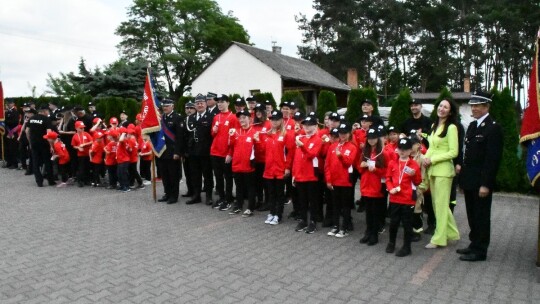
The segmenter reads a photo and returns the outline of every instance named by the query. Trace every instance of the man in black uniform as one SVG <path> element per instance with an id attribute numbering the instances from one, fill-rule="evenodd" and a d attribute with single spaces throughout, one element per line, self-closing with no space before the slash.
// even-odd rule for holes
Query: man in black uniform
<path id="1" fill-rule="evenodd" d="M 208 92 L 206 96 L 207 107 L 207 111 L 210 115 L 212 120 L 219 112 L 219 110 L 217 106 L 217 94 L 209 92 Z"/>
<path id="2" fill-rule="evenodd" d="M 61 111 L 59 107 L 58 109 L 58 103 L 56 101 L 52 101 L 50 102 L 49 103 L 50 117 L 56 117 L 58 113 L 62 112 Z"/>
<path id="3" fill-rule="evenodd" d="M 188 156 L 187 150 L 185 157 L 183 161 L 183 167 L 186 184 L 188 192 L 180 196 L 185 197 L 190 197 L 190 198 L 194 195 L 195 191 L 193 189 L 193 182 L 192 175 L 190 169 L 190 159 Z M 185 105 L 185 121 L 186 131 L 189 132 L 189 127 L 188 122 L 191 115 L 196 113 L 195 106 L 194 102 L 188 101 Z M 185 139 L 186 141 L 185 146 L 186 148 L 189 141 L 189 133 L 186 133 Z"/>
<path id="4" fill-rule="evenodd" d="M 18 137 L 19 113 L 15 105 L 13 100 L 7 100 L 7 108 L 5 112 L 5 125 L 4 142 L 4 146 L 5 152 L 4 154 L 6 162 L 5 167 L 12 169 L 18 169 L 18 163 L 17 156 L 18 144 L 17 137 Z"/>
<path id="5" fill-rule="evenodd" d="M 75 121 L 81 121 L 84 123 L 85 127 L 85 132 L 90 132 L 90 130 L 94 124 L 93 123 L 93 118 L 89 115 L 86 112 L 82 106 L 75 106 L 73 109 L 73 113 L 74 113 L 76 118 Z"/>
<path id="6" fill-rule="evenodd" d="M 492 193 L 495 185 L 496 177 L 502 155 L 503 144 L 501 127 L 488 115 L 491 101 L 491 95 L 481 92 L 475 92 L 469 102 L 472 111 L 472 115 L 476 120 L 469 125 L 465 137 L 465 152 L 460 174 L 460 186 L 464 191 L 467 215 L 470 231 L 469 235 L 470 243 L 468 247 L 456 250 L 462 261 L 485 261 L 490 240 L 490 222 L 492 198 Z"/>
<path id="7" fill-rule="evenodd" d="M 52 127 L 51 122 L 48 116 L 49 114 L 49 110 L 48 106 L 42 106 L 39 111 L 38 114 L 29 119 L 27 126 L 27 134 L 29 138 L 31 149 L 33 165 L 33 170 L 36 182 L 38 187 L 42 187 L 44 178 L 41 171 L 41 167 L 44 166 L 45 172 L 45 176 L 51 186 L 56 184 L 53 177 L 51 157 L 51 148 L 48 142 L 43 137 Z"/>
<path id="8" fill-rule="evenodd" d="M 196 113 L 188 117 L 188 124 L 186 128 L 188 132 L 187 136 L 187 155 L 189 162 L 191 176 L 194 193 L 190 200 L 185 204 L 193 204 L 201 202 L 201 195 L 202 179 L 204 176 L 204 189 L 206 193 L 206 205 L 213 205 L 212 195 L 213 185 L 213 180 L 210 155 L 210 149 L 212 141 L 211 130 L 213 117 L 207 111 L 206 97 L 200 94 L 195 97 L 195 103 Z"/>
<path id="9" fill-rule="evenodd" d="M 173 204 L 178 202 L 179 192 L 179 187 L 181 167 L 181 159 L 184 153 L 184 118 L 174 111 L 174 102 L 170 99 L 164 99 L 162 102 L 163 114 L 161 121 L 166 145 L 166 149 L 158 159 L 161 169 L 162 179 L 165 195 L 157 201 L 163 202 L 167 202 L 167 204 Z"/>
<path id="10" fill-rule="evenodd" d="M 95 102 L 92 102 L 92 101 L 88 103 L 88 114 L 92 119 L 96 118 L 100 118 L 103 119 L 102 115 L 96 111 L 96 106 Z"/>

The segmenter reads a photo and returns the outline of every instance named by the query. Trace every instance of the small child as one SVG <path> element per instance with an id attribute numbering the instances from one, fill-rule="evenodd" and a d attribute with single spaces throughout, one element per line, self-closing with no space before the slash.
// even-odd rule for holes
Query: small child
<path id="1" fill-rule="evenodd" d="M 65 145 L 58 137 L 58 133 L 51 131 L 42 137 L 47 140 L 53 146 L 54 153 L 51 159 L 52 161 L 58 160 L 58 172 L 61 179 L 61 183 L 56 186 L 59 188 L 66 187 L 66 183 L 68 179 L 68 168 L 70 160 L 70 157 Z"/>
<path id="2" fill-rule="evenodd" d="M 92 137 L 90 134 L 84 131 L 85 127 L 84 123 L 81 121 L 76 121 L 75 124 L 76 134 L 73 136 L 71 144 L 73 148 L 77 150 L 77 162 L 78 166 L 77 171 L 77 178 L 78 186 L 82 187 L 86 184 L 88 184 L 88 172 L 90 168 L 89 155 L 89 151 L 93 142 Z"/>
<path id="3" fill-rule="evenodd" d="M 141 177 L 148 181 L 151 181 L 151 170 L 150 170 L 152 158 L 152 146 L 149 135 L 142 135 L 143 139 L 141 147 L 141 152 L 139 153 L 140 157 L 140 173 Z"/>
<path id="4" fill-rule="evenodd" d="M 106 189 L 117 189 L 118 178 L 117 173 L 117 163 L 116 158 L 118 141 L 118 132 L 115 130 L 109 130 L 108 133 L 108 144 L 104 147 L 105 157 L 105 164 L 107 169 L 109 181 L 109 185 Z"/>
<path id="5" fill-rule="evenodd" d="M 129 146 L 130 161 L 128 170 L 129 174 L 129 184 L 133 186 L 136 180 L 138 184 L 137 188 L 141 189 L 145 188 L 141 177 L 137 169 L 137 163 L 139 160 L 139 147 L 137 139 L 135 134 L 136 132 L 134 125 L 130 124 L 127 130 L 128 133 L 127 138 L 127 142 Z"/>
<path id="6" fill-rule="evenodd" d="M 131 191 L 129 184 L 129 174 L 130 156 L 131 148 L 128 143 L 127 132 L 126 128 L 122 127 L 121 126 L 120 131 L 121 134 L 118 141 L 116 157 L 117 163 L 117 174 L 119 181 L 120 186 L 119 190 L 125 193 Z"/>
<path id="7" fill-rule="evenodd" d="M 372 128 L 368 130 L 367 138 L 367 142 L 363 150 L 362 157 L 358 170 L 362 176 L 360 181 L 361 203 L 365 206 L 366 216 L 366 230 L 364 236 L 360 239 L 360 243 L 372 246 L 378 243 L 378 238 L 379 230 L 383 227 L 386 213 L 386 201 L 384 188 L 380 185 L 385 176 L 387 168 L 387 162 L 386 155 L 383 150 L 383 142 L 377 129 Z"/>
<path id="8" fill-rule="evenodd" d="M 100 187 L 101 185 L 100 174 L 102 170 L 103 163 L 103 159 L 104 145 L 103 138 L 104 134 L 100 131 L 94 131 L 94 141 L 90 149 L 89 153 L 90 161 L 92 168 L 92 180 L 91 185 L 94 187 Z"/>
<path id="9" fill-rule="evenodd" d="M 399 158 L 391 160 L 387 170 L 386 179 L 386 183 L 389 194 L 391 224 L 390 222 L 389 242 L 386 249 L 387 253 L 394 253 L 397 234 L 400 223 L 403 225 L 404 233 L 404 242 L 402 247 L 395 255 L 399 257 L 403 257 L 411 254 L 412 224 L 412 220 L 414 209 L 416 202 L 416 187 L 421 183 L 422 179 L 420 168 L 416 162 L 410 158 L 412 150 L 412 144 L 409 138 L 406 137 L 399 140 L 397 144 Z"/>

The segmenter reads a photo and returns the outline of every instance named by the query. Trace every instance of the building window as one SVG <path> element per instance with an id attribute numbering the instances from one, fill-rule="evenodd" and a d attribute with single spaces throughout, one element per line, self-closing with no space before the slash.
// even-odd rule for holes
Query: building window
<path id="1" fill-rule="evenodd" d="M 250 95 L 253 96 L 261 93 L 261 90 L 260 89 L 256 89 L 254 90 L 250 90 Z"/>

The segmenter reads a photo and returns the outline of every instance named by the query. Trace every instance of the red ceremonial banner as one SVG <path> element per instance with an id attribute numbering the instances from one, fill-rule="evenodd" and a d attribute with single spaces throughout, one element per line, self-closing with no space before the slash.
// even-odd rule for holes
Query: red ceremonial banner
<path id="1" fill-rule="evenodd" d="M 161 124 L 157 107 L 155 99 L 154 94 L 152 83 L 149 70 L 147 70 L 147 74 L 145 84 L 144 92 L 141 109 L 141 113 L 142 117 L 141 126 L 142 134 L 147 134 L 160 131 L 161 129 Z"/>
<path id="2" fill-rule="evenodd" d="M 4 123 L 5 119 L 5 114 L 4 97 L 2 83 L 0 80 L 0 135 L 3 135 L 5 132 L 5 127 Z"/>
<path id="3" fill-rule="evenodd" d="M 535 54 L 533 60 L 533 65 L 531 71 L 528 92 L 528 99 L 524 109 L 520 137 L 520 143 L 540 137 L 540 111 L 539 106 L 538 65 L 540 30 L 536 39 Z"/>

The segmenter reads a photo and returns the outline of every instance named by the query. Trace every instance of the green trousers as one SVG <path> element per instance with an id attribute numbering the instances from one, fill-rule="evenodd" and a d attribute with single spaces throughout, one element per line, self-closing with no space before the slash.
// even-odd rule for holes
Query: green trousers
<path id="1" fill-rule="evenodd" d="M 429 186 L 431 190 L 432 200 L 436 223 L 436 228 L 434 234 L 431 239 L 431 243 L 441 246 L 446 246 L 448 240 L 459 240 L 460 236 L 455 219 L 449 207 L 452 182 L 452 177 L 447 177 L 429 176 Z"/>

